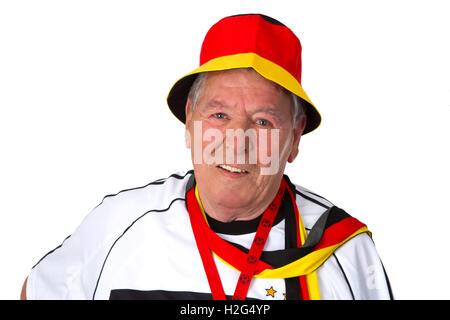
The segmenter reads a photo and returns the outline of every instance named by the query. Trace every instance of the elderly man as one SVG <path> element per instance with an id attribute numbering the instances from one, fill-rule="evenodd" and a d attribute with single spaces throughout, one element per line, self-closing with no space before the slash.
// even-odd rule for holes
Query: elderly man
<path id="1" fill-rule="evenodd" d="M 298 38 L 285 26 L 275 19 L 259 14 L 248 14 L 227 17 L 216 23 L 208 32 L 202 46 L 199 68 L 177 81 L 169 93 L 168 104 L 174 115 L 186 124 L 186 143 L 191 152 L 194 169 L 152 182 L 145 186 L 126 190 L 107 196 L 87 217 L 75 232 L 34 266 L 24 285 L 23 297 L 31 299 L 309 299 L 392 299 L 389 283 L 366 226 L 323 198 L 300 186 L 292 183 L 284 173 L 287 162 L 293 162 L 297 155 L 301 136 L 317 128 L 321 118 L 301 86 L 301 47 Z"/>

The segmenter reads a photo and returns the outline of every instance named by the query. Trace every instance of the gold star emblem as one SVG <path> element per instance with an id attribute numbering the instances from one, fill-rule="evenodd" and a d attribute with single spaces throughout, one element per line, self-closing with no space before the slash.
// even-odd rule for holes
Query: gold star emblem
<path id="1" fill-rule="evenodd" d="M 277 291 L 273 289 L 273 286 L 271 286 L 270 289 L 265 289 L 267 292 L 266 296 L 270 296 L 274 297 L 274 296 Z"/>

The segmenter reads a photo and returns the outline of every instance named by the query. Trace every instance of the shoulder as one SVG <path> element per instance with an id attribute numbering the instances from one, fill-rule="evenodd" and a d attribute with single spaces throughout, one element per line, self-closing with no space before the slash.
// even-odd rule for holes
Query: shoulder
<path id="1" fill-rule="evenodd" d="M 191 169 L 190 171 L 178 172 L 167 177 L 156 180 L 142 186 L 122 190 L 114 194 L 106 195 L 97 207 L 106 206 L 113 204 L 119 208 L 122 206 L 129 208 L 130 204 L 133 207 L 145 206 L 149 208 L 153 206 L 156 208 L 167 203 L 167 201 L 171 201 L 175 198 L 185 198 L 185 188 L 188 180 L 193 173 Z"/>
<path id="2" fill-rule="evenodd" d="M 186 187 L 193 174 L 193 170 L 188 171 L 178 172 L 167 177 L 153 181 L 143 186 L 125 189 L 113 194 L 108 195 L 104 197 L 100 204 L 96 206 L 92 212 L 94 216 L 98 216 L 107 220 L 112 224 L 122 228 L 130 223 L 143 216 L 155 212 L 168 212 L 174 202 L 185 202 L 186 198 Z"/>
<path id="3" fill-rule="evenodd" d="M 297 205 L 304 224 L 306 229 L 311 229 L 321 215 L 329 209 L 335 205 L 324 197 L 304 187 L 294 183 L 291 183 L 296 200 Z"/>
<path id="4" fill-rule="evenodd" d="M 300 201 L 304 201 L 305 205 L 314 206 L 318 206 L 324 208 L 325 210 L 335 205 L 333 203 L 324 197 L 304 187 L 297 184 L 293 184 L 295 189 L 296 196 L 300 198 Z"/>
<path id="5" fill-rule="evenodd" d="M 105 262 L 113 247 L 124 234 L 143 217 L 165 216 L 173 204 L 179 202 L 185 202 L 185 186 L 193 171 L 176 173 L 166 178 L 156 180 L 140 187 L 126 189 L 111 195 L 107 195 L 84 219 L 72 234 L 63 241 L 63 243 L 44 256 L 32 269 L 27 282 L 27 295 L 31 298 L 48 298 L 53 299 L 62 297 L 80 299 L 90 298 L 96 287 Z M 161 215 L 152 215 L 153 212 L 159 212 Z"/>
<path id="6" fill-rule="evenodd" d="M 340 293 L 336 288 L 343 288 L 347 286 L 351 295 L 355 299 L 392 299 L 393 297 L 388 278 L 373 241 L 367 232 L 355 236 L 341 245 L 323 265 L 318 269 L 319 281 L 324 291 L 325 298 L 339 297 Z M 337 208 L 334 204 L 323 196 L 304 187 L 297 184 L 291 183 L 291 185 L 294 190 L 299 211 L 306 228 L 311 230 L 322 215 L 326 212 L 334 212 L 330 208 Z M 330 283 L 334 283 L 334 287 L 329 285 Z M 351 216 L 340 209 L 346 215 Z M 336 220 L 335 217 L 330 220 Z"/>
<path id="7" fill-rule="evenodd" d="M 185 201 L 185 192 L 186 184 L 193 172 L 191 169 L 190 171 L 177 172 L 167 177 L 156 180 L 142 186 L 122 190 L 114 194 L 106 195 L 100 203 L 91 212 L 83 222 L 103 226 L 106 228 L 105 232 L 116 231 L 127 227 L 137 219 L 148 212 L 159 212 L 168 210 L 174 201 Z"/>
<path id="8" fill-rule="evenodd" d="M 152 212 L 163 212 L 168 210 L 176 200 L 185 201 L 184 189 L 188 179 L 193 172 L 188 170 L 187 172 L 178 172 L 167 177 L 153 181 L 143 186 L 121 190 L 115 194 L 107 195 L 103 199 L 82 221 L 72 234 L 65 239 L 63 243 L 45 255 L 35 266 L 39 264 L 44 260 L 48 260 L 64 249 L 68 252 L 83 252 L 83 257 L 90 257 L 107 248 L 122 234 L 132 225 L 142 217 Z"/>
<path id="9" fill-rule="evenodd" d="M 393 299 L 393 294 L 391 288 L 389 279 L 374 243 L 372 239 L 367 233 L 363 233 L 356 236 L 348 241 L 334 252 L 334 257 L 354 294 L 354 299 Z"/>

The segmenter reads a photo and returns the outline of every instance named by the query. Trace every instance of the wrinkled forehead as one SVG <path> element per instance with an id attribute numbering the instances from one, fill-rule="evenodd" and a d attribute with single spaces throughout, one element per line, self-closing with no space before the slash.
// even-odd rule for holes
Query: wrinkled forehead
<path id="1" fill-rule="evenodd" d="M 261 112 L 272 115 L 282 123 L 292 120 L 293 113 L 292 106 L 292 96 L 289 91 L 272 81 L 265 78 L 251 68 L 242 68 L 209 72 L 200 75 L 193 87 L 194 92 L 190 95 L 193 99 L 194 109 L 203 111 L 219 109 L 234 109 L 234 106 L 240 105 L 245 108 L 246 112 L 253 114 L 257 112 Z"/>

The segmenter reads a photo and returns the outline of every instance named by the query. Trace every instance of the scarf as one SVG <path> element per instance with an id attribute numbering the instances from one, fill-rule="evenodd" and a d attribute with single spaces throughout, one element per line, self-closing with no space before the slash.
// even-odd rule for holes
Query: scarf
<path id="1" fill-rule="evenodd" d="M 191 225 L 211 291 L 214 300 L 227 300 L 212 254 L 224 263 L 239 272 L 240 274 L 232 300 L 242 300 L 246 298 L 248 289 L 253 278 L 278 278 L 285 279 L 286 287 L 286 299 L 320 300 L 320 294 L 316 270 L 333 254 L 333 252 L 347 241 L 359 234 L 366 232 L 371 235 L 365 224 L 352 217 L 343 210 L 335 206 L 328 209 L 320 216 L 308 234 L 302 221 L 295 199 L 295 189 L 287 176 L 283 177 L 278 191 L 274 199 L 261 216 L 258 228 L 250 249 L 226 241 L 219 237 L 210 227 L 204 210 L 199 197 L 193 174 L 186 188 L 186 204 L 189 214 Z M 285 249 L 272 251 L 262 251 L 277 216 L 283 214 L 285 221 Z"/>

